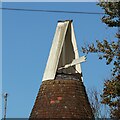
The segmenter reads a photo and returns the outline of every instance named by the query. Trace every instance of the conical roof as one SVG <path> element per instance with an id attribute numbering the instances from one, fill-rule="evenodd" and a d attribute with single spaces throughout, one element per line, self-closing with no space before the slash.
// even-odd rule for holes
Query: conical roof
<path id="1" fill-rule="evenodd" d="M 89 118 L 93 118 L 93 116 L 92 112 L 84 86 L 82 80 L 73 76 L 68 75 L 62 75 L 61 74 L 62 78 L 60 78 L 60 74 L 57 79 L 44 81 L 42 83 L 39 91 L 33 108 L 31 113 L 30 118 L 52 118 L 50 119 L 58 118 L 60 119 L 65 118 L 69 118 L 74 119 L 72 118 L 82 119 Z M 65 77 L 69 78 L 70 79 L 66 79 Z M 78 76 L 80 76 L 79 74 Z"/>

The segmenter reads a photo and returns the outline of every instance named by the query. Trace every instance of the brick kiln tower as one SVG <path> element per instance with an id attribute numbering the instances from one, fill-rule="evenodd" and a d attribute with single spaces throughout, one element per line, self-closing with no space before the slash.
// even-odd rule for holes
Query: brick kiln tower
<path id="1" fill-rule="evenodd" d="M 61 119 L 64 118 L 71 118 L 71 119 L 75 118 L 79 119 L 83 118 L 93 118 L 92 110 L 91 109 L 85 89 L 84 84 L 83 86 L 83 81 L 80 63 L 85 61 L 85 56 L 79 58 L 79 56 L 75 37 L 74 32 L 72 21 L 68 20 L 64 21 L 59 21 L 56 30 L 51 49 L 46 67 L 43 77 L 42 83 L 35 102 L 34 106 L 30 115 L 30 118 L 48 118 L 52 119 L 57 118 Z"/>

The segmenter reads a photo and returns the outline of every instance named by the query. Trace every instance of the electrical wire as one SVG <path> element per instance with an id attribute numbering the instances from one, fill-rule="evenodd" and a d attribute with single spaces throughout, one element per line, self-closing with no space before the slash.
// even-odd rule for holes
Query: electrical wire
<path id="1" fill-rule="evenodd" d="M 31 12 L 29 11 L 34 12 L 45 12 L 58 13 L 64 13 L 77 14 L 93 14 L 102 15 L 106 13 L 98 12 L 87 12 L 73 11 L 68 11 L 54 10 L 46 10 L 36 9 L 32 9 L 18 8 L 0 8 L 1 10 L 5 10 L 18 11 L 27 11 Z"/>

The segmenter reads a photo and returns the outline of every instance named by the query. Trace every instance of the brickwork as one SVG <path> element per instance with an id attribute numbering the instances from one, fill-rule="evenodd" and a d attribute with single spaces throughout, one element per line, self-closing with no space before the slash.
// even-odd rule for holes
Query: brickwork
<path id="1" fill-rule="evenodd" d="M 80 80 L 74 80 L 54 79 L 56 80 L 51 80 L 43 81 L 42 83 L 39 91 L 33 108 L 31 113 L 30 118 L 79 118 L 77 119 L 84 118 L 93 118 L 93 116 L 88 99 L 85 89 L 85 88 L 82 81 Z"/>

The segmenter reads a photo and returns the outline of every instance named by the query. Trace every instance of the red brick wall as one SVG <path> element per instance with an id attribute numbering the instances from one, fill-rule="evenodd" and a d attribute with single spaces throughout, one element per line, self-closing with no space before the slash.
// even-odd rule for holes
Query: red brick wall
<path id="1" fill-rule="evenodd" d="M 58 79 L 54 80 L 49 80 L 42 82 L 42 84 L 39 91 L 33 108 L 31 113 L 30 118 L 92 118 L 93 116 L 88 99 L 85 89 L 85 88 L 82 81 L 80 80 L 63 80 Z"/>

